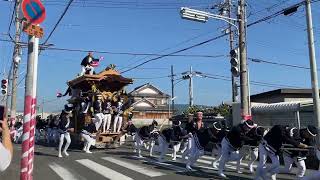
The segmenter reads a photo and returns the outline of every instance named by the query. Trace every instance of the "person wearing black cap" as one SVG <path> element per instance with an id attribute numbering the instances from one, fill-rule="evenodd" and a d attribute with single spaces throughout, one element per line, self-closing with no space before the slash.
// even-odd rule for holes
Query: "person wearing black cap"
<path id="1" fill-rule="evenodd" d="M 114 140 L 113 143 L 114 141 L 115 146 L 119 146 L 117 145 L 115 144 L 118 143 L 122 136 L 126 134 L 133 136 L 135 136 L 136 132 L 137 132 L 137 128 L 135 126 L 132 121 L 133 114 L 131 113 L 129 113 L 128 119 L 127 123 L 125 123 L 121 130 L 119 134 Z"/>
<path id="2" fill-rule="evenodd" d="M 249 149 L 246 149 L 250 151 L 250 160 L 248 164 L 249 170 L 252 174 L 253 172 L 254 174 L 253 163 L 257 160 L 259 151 L 258 147 L 264 135 L 265 131 L 265 130 L 263 127 L 255 125 L 247 134 L 248 137 L 251 138 L 249 141 L 245 141 L 245 145 L 248 145 L 249 147 Z"/>
<path id="3" fill-rule="evenodd" d="M 235 126 L 230 130 L 225 138 L 223 138 L 222 143 L 222 155 L 219 164 L 219 168 L 218 175 L 224 178 L 227 176 L 223 173 L 225 166 L 226 162 L 234 160 L 237 161 L 237 170 L 240 174 L 241 173 L 239 167 L 240 167 L 240 163 L 241 157 L 239 153 L 239 149 L 243 146 L 245 141 L 248 141 L 252 139 L 246 136 L 246 135 L 254 125 L 253 121 L 249 120 L 247 120 Z"/>
<path id="4" fill-rule="evenodd" d="M 306 169 L 305 160 L 308 153 L 308 151 L 290 150 L 284 150 L 283 156 L 285 167 L 282 169 L 280 169 L 280 173 L 290 173 L 293 162 L 297 166 L 298 170 L 296 173 L 297 178 L 301 178 L 304 176 Z M 309 146 L 315 146 L 316 142 L 315 137 L 316 137 L 318 133 L 318 129 L 315 127 L 310 125 L 306 127 L 308 128 L 300 129 L 300 130 L 296 128 L 292 129 L 292 137 L 297 141 L 301 143 L 305 144 Z"/>
<path id="5" fill-rule="evenodd" d="M 163 161 L 164 156 L 166 153 L 170 144 L 174 145 L 173 146 L 173 159 L 171 160 L 175 161 L 176 159 L 176 155 L 178 151 L 180 148 L 180 146 L 182 138 L 185 134 L 183 134 L 183 130 L 180 125 L 181 125 L 181 122 L 179 121 L 175 121 L 172 123 L 172 127 L 165 129 L 161 132 L 158 138 L 159 144 L 159 148 L 161 153 L 158 159 L 160 162 Z"/>
<path id="6" fill-rule="evenodd" d="M 93 145 L 95 145 L 96 139 L 96 137 L 94 133 L 98 132 L 97 131 L 94 123 L 92 121 L 90 124 L 86 124 L 82 130 L 81 132 L 81 136 L 84 140 L 84 146 L 83 151 L 85 151 L 85 153 L 93 153 L 90 151 L 90 147 Z"/>
<path id="7" fill-rule="evenodd" d="M 60 121 L 58 127 L 58 132 L 60 135 L 58 151 L 59 152 L 58 157 L 62 157 L 62 156 L 61 152 L 64 141 L 64 139 L 66 139 L 66 143 L 63 151 L 66 156 L 70 156 L 69 155 L 67 152 L 67 150 L 71 143 L 71 140 L 69 132 L 71 132 L 75 129 L 72 128 L 72 124 L 70 120 L 71 114 L 72 116 L 73 105 L 71 104 L 67 104 L 64 109 L 60 115 Z"/>
<path id="8" fill-rule="evenodd" d="M 183 152 L 182 157 L 182 158 L 184 161 L 186 156 L 190 156 L 191 150 L 195 140 L 193 136 L 196 132 L 204 126 L 202 121 L 203 115 L 203 113 L 201 112 L 197 112 L 197 118 L 195 122 L 193 119 L 193 114 L 189 114 L 188 124 L 187 122 L 185 129 L 187 131 L 188 135 L 188 144 L 187 149 Z"/>
<path id="9" fill-rule="evenodd" d="M 95 101 L 93 105 L 94 111 L 94 123 L 96 127 L 96 129 L 98 132 L 100 128 L 104 118 L 103 109 L 103 105 L 102 96 L 103 95 L 99 94 L 95 97 L 97 97 L 97 100 Z"/>
<path id="10" fill-rule="evenodd" d="M 215 156 L 215 160 L 212 161 L 212 164 L 213 168 L 218 169 L 217 164 L 220 161 L 221 157 L 221 143 L 223 139 L 227 134 L 227 131 L 224 126 L 222 126 L 221 122 L 214 122 L 213 125 L 213 127 L 216 133 L 215 135 L 217 139 L 216 140 L 213 145 L 212 154 L 212 156 Z"/>
<path id="11" fill-rule="evenodd" d="M 158 125 L 157 121 L 153 120 L 153 121 L 150 125 L 141 127 L 141 128 L 137 130 L 137 132 L 135 136 L 135 149 L 134 151 L 138 150 L 138 156 L 141 157 L 142 157 L 141 152 L 141 147 L 143 146 L 144 142 L 145 141 L 150 139 L 152 133 L 156 130 L 156 126 L 158 126 Z"/>
<path id="12" fill-rule="evenodd" d="M 119 98 L 121 99 L 117 102 L 117 105 L 114 119 L 113 128 L 113 132 L 119 132 L 122 126 L 123 115 L 124 109 L 124 103 L 123 98 Z"/>
<path id="13" fill-rule="evenodd" d="M 307 145 L 295 140 L 293 137 L 291 137 L 289 132 L 288 131 L 286 126 L 278 125 L 274 125 L 263 138 L 260 144 L 259 145 L 259 162 L 257 170 L 256 177 L 257 179 L 261 177 L 261 178 L 270 179 L 276 179 L 276 174 L 279 173 L 280 168 L 279 155 L 281 151 L 281 148 L 284 143 L 287 143 L 299 148 L 308 148 L 308 146 Z M 271 167 L 266 168 L 266 161 L 268 156 L 271 159 L 272 163 Z"/>
<path id="14" fill-rule="evenodd" d="M 184 131 L 185 130 L 187 134 L 192 133 L 196 130 L 196 125 L 193 119 L 194 117 L 194 115 L 190 113 L 188 115 L 188 119 L 184 127 Z M 189 150 L 190 150 L 191 143 L 188 142 L 191 141 L 191 138 L 187 138 L 189 139 L 185 139 L 183 143 L 183 147 L 181 151 L 181 154 L 182 152 L 183 156 L 186 156 L 188 151 Z"/>
<path id="15" fill-rule="evenodd" d="M 106 133 L 106 131 L 109 131 L 112 117 L 113 109 L 112 111 L 111 97 L 109 97 L 103 104 L 103 132 Z"/>
<path id="16" fill-rule="evenodd" d="M 220 128 L 219 129 L 218 125 L 208 128 L 203 127 L 203 126 L 194 133 L 192 139 L 193 137 L 193 139 L 190 152 L 188 155 L 188 159 L 186 165 L 186 169 L 190 171 L 192 170 L 191 166 L 203 155 L 204 155 L 204 149 L 208 144 L 210 142 L 216 143 L 217 142 L 219 138 L 217 136 Z"/>
<path id="17" fill-rule="evenodd" d="M 93 53 L 91 52 L 89 52 L 87 56 L 82 60 L 81 65 L 81 71 L 80 76 L 84 75 L 88 70 L 89 72 L 89 74 L 92 75 L 94 70 L 93 66 L 92 65 L 94 61 L 98 61 L 102 58 L 98 59 L 96 59 L 93 57 Z"/>

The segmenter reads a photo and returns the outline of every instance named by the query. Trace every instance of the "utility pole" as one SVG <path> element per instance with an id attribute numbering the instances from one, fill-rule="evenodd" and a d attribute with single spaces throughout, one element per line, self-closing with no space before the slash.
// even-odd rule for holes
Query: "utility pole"
<path id="1" fill-rule="evenodd" d="M 312 87 L 313 97 L 314 116 L 315 122 L 315 126 L 319 128 L 320 126 L 320 120 L 319 101 L 319 89 L 318 84 L 317 67 L 315 55 L 314 39 L 313 30 L 313 26 L 311 8 L 311 4 L 310 0 L 306 0 L 305 2 L 306 10 L 307 32 L 308 30 L 308 40 L 309 52 L 310 66 Z"/>
<path id="2" fill-rule="evenodd" d="M 246 21 L 245 12 L 245 0 L 239 0 L 239 12 L 238 16 L 239 22 L 239 40 L 240 60 L 240 78 L 241 98 L 241 116 L 251 115 L 250 114 L 250 107 L 249 99 L 248 80 L 247 63 L 246 42 L 246 31 L 245 33 L 246 27 L 245 29 L 246 24 L 245 19 Z"/>
<path id="3" fill-rule="evenodd" d="M 21 47 L 19 44 L 21 35 L 22 23 L 21 25 L 20 10 L 21 0 L 16 0 L 15 13 L 15 24 L 16 28 L 15 39 L 15 44 L 13 54 L 13 61 L 12 82 L 11 101 L 11 109 L 10 116 L 11 114 L 11 119 L 15 120 L 16 116 L 17 95 L 17 87 L 18 73 L 19 65 L 21 57 Z"/>
<path id="4" fill-rule="evenodd" d="M 231 19 L 229 19 L 229 40 L 230 51 L 234 49 L 233 43 L 234 41 L 234 36 L 232 28 L 232 25 L 230 23 L 232 23 Z M 236 102 L 236 90 L 237 86 L 236 88 L 235 78 L 233 74 L 231 73 L 232 90 L 232 102 Z M 228 17 L 231 18 L 232 18 L 232 0 L 228 0 Z"/>
<path id="5" fill-rule="evenodd" d="M 189 75 L 190 73 L 189 82 L 189 106 L 192 107 L 193 105 L 193 73 L 192 66 L 190 66 L 190 70 Z"/>
<path id="6" fill-rule="evenodd" d="M 171 65 L 171 94 L 172 102 L 171 100 L 172 106 L 172 111 L 174 115 L 174 112 L 175 108 L 174 107 L 175 103 L 173 97 L 174 99 L 174 74 L 173 65 Z"/>

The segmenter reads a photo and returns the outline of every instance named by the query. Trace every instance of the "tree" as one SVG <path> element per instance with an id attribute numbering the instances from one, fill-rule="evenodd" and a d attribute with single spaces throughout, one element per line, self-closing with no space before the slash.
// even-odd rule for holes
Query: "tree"
<path id="1" fill-rule="evenodd" d="M 223 103 L 218 106 L 212 107 L 214 106 L 209 107 L 199 106 L 192 106 L 185 109 L 183 113 L 184 115 L 188 115 L 189 113 L 194 114 L 199 111 L 203 112 L 205 114 L 211 114 L 215 115 L 215 116 L 219 114 L 224 117 L 229 117 L 231 114 L 231 106 Z"/>

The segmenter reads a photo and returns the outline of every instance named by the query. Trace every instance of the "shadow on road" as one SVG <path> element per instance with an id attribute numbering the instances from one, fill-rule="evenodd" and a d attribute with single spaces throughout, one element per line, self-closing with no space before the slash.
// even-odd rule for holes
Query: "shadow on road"
<path id="1" fill-rule="evenodd" d="M 57 157 L 57 155 L 54 155 L 41 152 L 35 152 L 34 154 L 37 156 L 46 156 L 53 157 Z"/>

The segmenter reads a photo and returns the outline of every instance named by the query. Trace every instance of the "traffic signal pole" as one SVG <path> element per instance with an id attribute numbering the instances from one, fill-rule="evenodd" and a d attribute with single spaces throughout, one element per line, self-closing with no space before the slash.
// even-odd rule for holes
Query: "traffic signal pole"
<path id="1" fill-rule="evenodd" d="M 315 53 L 314 41 L 313 28 L 312 17 L 311 8 L 311 4 L 310 0 L 306 0 L 305 2 L 306 10 L 306 16 L 307 26 L 308 38 L 309 52 L 310 66 L 310 70 L 312 86 L 313 102 L 314 114 L 315 126 L 319 128 L 320 128 L 320 119 L 319 100 L 319 89 L 318 84 L 317 67 Z M 318 142 L 320 142 L 319 139 L 318 137 Z"/>
<path id="2" fill-rule="evenodd" d="M 233 74 L 231 73 L 232 90 L 232 102 L 236 102 L 236 90 L 237 86 L 236 88 L 235 78 Z M 233 43 L 234 41 L 234 35 L 232 30 L 232 26 L 233 25 L 229 24 L 229 39 L 230 51 L 234 49 Z M 228 0 L 228 14 L 229 18 L 231 18 L 232 10 L 232 0 Z M 229 20 L 230 23 L 233 23 L 231 22 L 233 21 Z"/>
<path id="3" fill-rule="evenodd" d="M 239 22 L 239 35 L 240 65 L 240 74 L 241 102 L 241 115 L 242 117 L 250 115 L 249 91 L 248 86 L 248 79 L 247 64 L 247 60 L 246 39 L 246 34 L 245 29 L 246 24 L 245 19 L 245 0 L 239 0 L 239 12 L 238 16 Z"/>

